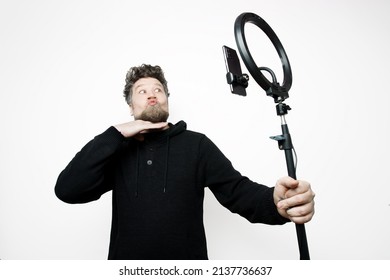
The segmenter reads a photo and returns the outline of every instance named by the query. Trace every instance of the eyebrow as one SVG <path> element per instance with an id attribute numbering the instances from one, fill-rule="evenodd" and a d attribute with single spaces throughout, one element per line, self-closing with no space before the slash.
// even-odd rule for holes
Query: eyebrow
<path id="1" fill-rule="evenodd" d="M 137 85 L 134 89 L 134 90 L 139 89 L 137 88 L 147 85 L 145 84 L 141 84 Z M 160 83 L 154 83 L 153 86 L 157 86 L 163 88 L 162 84 Z"/>

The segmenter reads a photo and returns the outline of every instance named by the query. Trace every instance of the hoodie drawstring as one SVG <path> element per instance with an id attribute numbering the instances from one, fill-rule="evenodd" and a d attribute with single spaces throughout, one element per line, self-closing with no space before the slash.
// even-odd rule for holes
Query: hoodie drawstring
<path id="1" fill-rule="evenodd" d="M 166 154 L 165 162 L 164 179 L 163 191 L 165 194 L 166 190 L 167 184 L 168 166 L 169 155 L 170 143 L 170 138 L 168 135 L 167 139 L 167 143 Z"/>
<path id="2" fill-rule="evenodd" d="M 136 158 L 137 156 L 136 161 L 136 180 L 135 185 L 136 183 L 135 197 L 138 197 L 138 189 L 139 173 L 139 164 L 140 158 L 139 160 L 140 156 L 139 145 L 137 142 L 137 153 Z"/>

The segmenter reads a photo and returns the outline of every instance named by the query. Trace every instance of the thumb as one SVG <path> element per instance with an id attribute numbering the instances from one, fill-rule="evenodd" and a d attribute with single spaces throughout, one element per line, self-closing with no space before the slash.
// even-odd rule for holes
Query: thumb
<path id="1" fill-rule="evenodd" d="M 278 184 L 280 185 L 287 189 L 294 189 L 298 187 L 299 183 L 299 181 L 288 176 L 287 176 L 280 178 L 277 182 L 277 186 Z"/>
<path id="2" fill-rule="evenodd" d="M 274 191 L 274 200 L 276 205 L 280 200 L 286 199 L 292 195 L 289 195 L 289 190 L 297 188 L 299 183 L 298 181 L 290 177 L 286 176 L 279 179 L 276 183 Z"/>

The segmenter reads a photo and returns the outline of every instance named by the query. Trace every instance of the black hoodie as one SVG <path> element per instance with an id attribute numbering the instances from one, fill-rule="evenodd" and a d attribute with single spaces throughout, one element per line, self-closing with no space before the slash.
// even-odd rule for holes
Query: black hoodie
<path id="1" fill-rule="evenodd" d="M 72 160 L 59 176 L 55 189 L 56 196 L 66 203 L 83 203 L 99 199 L 105 192 L 112 190 L 113 208 L 109 259 L 208 259 L 203 220 L 204 187 L 208 187 L 222 205 L 244 217 L 253 223 L 284 224 L 287 220 L 279 215 L 273 201 L 273 189 L 251 181 L 234 169 L 231 163 L 213 143 L 203 134 L 186 130 L 186 123 L 182 121 L 166 130 L 147 134 L 143 142 L 130 138 L 124 138 L 120 132 L 111 127 L 88 143 Z"/>

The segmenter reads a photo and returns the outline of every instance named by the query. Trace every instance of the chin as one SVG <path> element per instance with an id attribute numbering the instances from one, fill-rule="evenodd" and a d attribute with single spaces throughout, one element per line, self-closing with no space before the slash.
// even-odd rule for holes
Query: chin
<path id="1" fill-rule="evenodd" d="M 151 106 L 144 110 L 136 119 L 140 119 L 146 121 L 148 121 L 154 123 L 165 122 L 167 121 L 169 116 L 169 112 L 161 108 L 161 106 L 157 105 L 153 106 Z"/>

